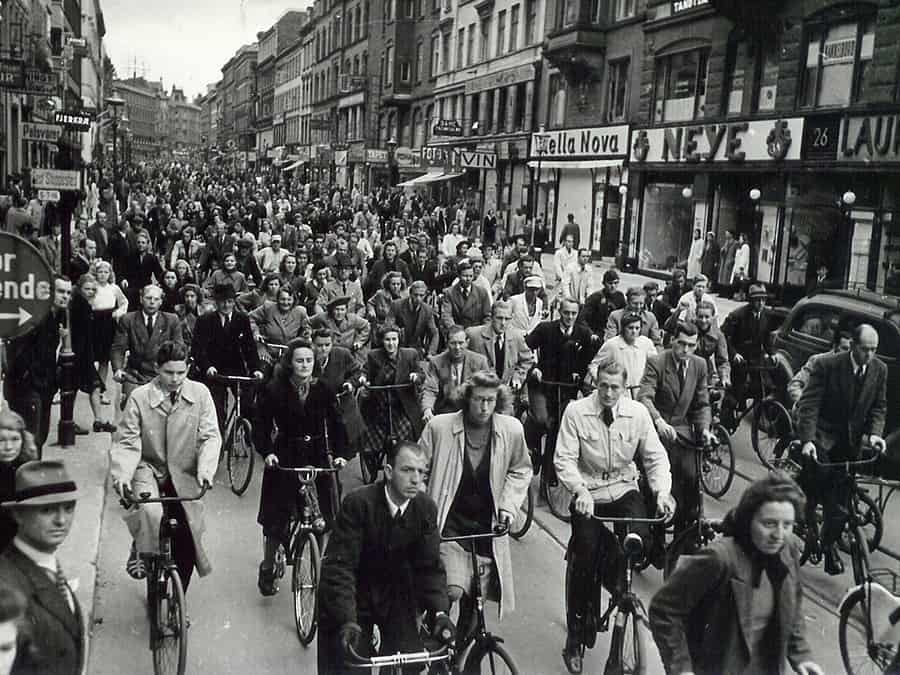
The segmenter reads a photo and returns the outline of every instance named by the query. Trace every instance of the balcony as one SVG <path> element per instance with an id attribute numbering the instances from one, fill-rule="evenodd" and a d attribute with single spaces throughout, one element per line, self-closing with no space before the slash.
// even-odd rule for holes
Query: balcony
<path id="1" fill-rule="evenodd" d="M 573 84 L 589 79 L 597 79 L 601 76 L 604 66 L 606 46 L 606 34 L 601 26 L 583 21 L 579 21 L 550 33 L 544 43 L 543 53 L 545 58 L 562 72 L 568 81 Z"/>
<path id="2" fill-rule="evenodd" d="M 743 0 L 709 0 L 709 4 L 720 14 L 731 20 L 737 26 L 744 29 L 748 32 L 757 35 L 763 35 L 772 30 L 774 19 L 784 4 L 778 0 L 755 0 L 755 2 L 747 2 Z"/>

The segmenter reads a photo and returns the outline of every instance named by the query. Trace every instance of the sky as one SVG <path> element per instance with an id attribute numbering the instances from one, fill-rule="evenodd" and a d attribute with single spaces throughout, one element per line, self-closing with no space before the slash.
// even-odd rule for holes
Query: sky
<path id="1" fill-rule="evenodd" d="M 217 82 L 221 77 L 221 68 L 241 46 L 256 41 L 256 33 L 272 26 L 280 15 L 290 8 L 302 9 L 311 4 L 308 0 L 145 0 L 100 0 L 106 28 L 105 46 L 120 78 L 132 77 L 136 59 L 138 74 L 155 81 L 161 78 L 167 91 L 174 85 L 184 89 L 188 99 L 206 91 L 206 84 Z"/>

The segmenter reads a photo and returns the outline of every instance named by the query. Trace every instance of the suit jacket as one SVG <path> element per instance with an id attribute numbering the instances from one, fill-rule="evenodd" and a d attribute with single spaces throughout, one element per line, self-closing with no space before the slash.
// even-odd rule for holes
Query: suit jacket
<path id="1" fill-rule="evenodd" d="M 409 382 L 410 375 L 414 373 L 418 375 L 421 381 L 422 374 L 419 367 L 419 354 L 412 348 L 400 348 L 397 358 L 394 377 L 389 381 L 383 377 L 385 365 L 388 359 L 386 352 L 382 347 L 369 351 L 365 368 L 365 375 L 372 385 L 404 384 Z M 422 417 L 418 399 L 418 386 L 404 389 L 397 390 L 396 393 L 407 416 L 412 423 L 416 436 L 422 432 Z M 377 411 L 373 398 L 375 394 L 371 394 L 362 401 L 361 409 L 365 419 L 372 419 L 372 414 Z"/>
<path id="2" fill-rule="evenodd" d="M 527 344 L 523 333 L 515 329 L 508 329 L 504 337 L 503 348 L 503 368 L 502 383 L 508 385 L 514 379 L 520 383 L 524 383 L 526 377 L 534 362 L 534 354 Z M 468 328 L 467 333 L 469 340 L 469 349 L 486 357 L 490 369 L 496 373 L 496 354 L 495 345 L 496 335 L 490 325 Z"/>
<path id="3" fill-rule="evenodd" d="M 227 333 L 222 324 L 222 319 L 218 312 L 210 312 L 199 317 L 196 322 L 191 349 L 197 371 L 204 377 L 209 367 L 215 367 L 219 374 L 240 375 L 249 375 L 260 368 L 258 356 L 249 317 L 245 314 L 233 311 Z"/>
<path id="4" fill-rule="evenodd" d="M 60 272 L 61 256 L 61 242 L 51 235 L 39 237 L 39 250 L 51 268 L 55 272 Z"/>
<path id="5" fill-rule="evenodd" d="M 464 299 L 461 287 L 457 284 L 444 291 L 440 319 L 442 329 L 446 331 L 455 323 L 465 328 L 483 324 L 490 317 L 491 307 L 489 297 L 483 288 L 473 285 L 469 289 L 468 297 Z"/>
<path id="6" fill-rule="evenodd" d="M 363 312 L 365 308 L 365 303 L 363 299 L 363 294 L 359 282 L 351 280 L 344 282 L 337 280 L 326 283 L 318 295 L 316 302 L 317 312 L 325 311 L 328 303 L 337 298 L 342 297 L 349 297 L 350 301 L 348 305 L 348 313 L 359 314 Z M 343 284 L 346 283 L 346 293 L 344 293 Z"/>
<path id="7" fill-rule="evenodd" d="M 722 332 L 726 337 L 733 352 L 739 353 L 749 361 L 758 360 L 763 354 L 772 353 L 772 343 L 770 337 L 771 329 L 769 311 L 763 310 L 758 321 L 754 318 L 752 310 L 749 304 L 741 307 L 729 314 L 722 327 Z"/>
<path id="8" fill-rule="evenodd" d="M 423 411 L 430 409 L 436 414 L 456 411 L 460 409 L 461 402 L 459 386 L 453 381 L 449 351 L 445 351 L 430 358 L 426 368 L 426 375 L 421 405 Z M 471 375 L 476 372 L 489 369 L 487 359 L 482 355 L 466 349 L 463 362 L 462 381 L 464 382 Z"/>
<path id="9" fill-rule="evenodd" d="M 125 233 L 118 229 L 111 231 L 107 248 L 108 259 L 111 263 L 117 280 L 128 279 L 127 260 L 130 254 L 138 249 L 135 236 L 130 227 L 126 226 Z"/>
<path id="10" fill-rule="evenodd" d="M 333 345 L 324 371 L 317 363 L 313 374 L 326 386 L 333 396 L 337 396 L 345 382 L 357 383 L 362 370 L 359 360 L 355 358 L 352 352 L 348 349 L 338 345 Z M 352 395 L 341 395 L 339 401 L 339 408 L 343 430 L 346 435 L 347 447 L 354 447 L 366 427 L 362 417 L 356 397 Z"/>
<path id="11" fill-rule="evenodd" d="M 51 396 L 58 388 L 57 349 L 60 343 L 60 326 L 64 324 L 64 317 L 53 308 L 47 315 L 31 332 L 8 342 L 4 356 L 7 370 L 5 381 L 7 393 L 24 393 L 28 391 L 37 391 Z"/>
<path id="12" fill-rule="evenodd" d="M 97 256 L 102 259 L 108 259 L 107 255 L 109 240 L 109 232 L 107 228 L 96 222 L 88 228 L 87 233 L 88 238 L 96 242 L 97 246 Z"/>
<path id="13" fill-rule="evenodd" d="M 324 629 L 334 631 L 346 622 L 371 623 L 393 627 L 400 622 L 413 629 L 409 633 L 415 637 L 416 615 L 423 611 L 448 611 L 446 577 L 439 553 L 440 535 L 437 525 L 437 508 L 433 500 L 422 491 L 410 501 L 399 521 L 393 520 L 388 506 L 384 483 L 380 481 L 356 490 L 345 496 L 321 566 L 319 589 L 320 620 Z"/>
<path id="14" fill-rule="evenodd" d="M 12 544 L 0 556 L 0 584 L 21 591 L 28 601 L 24 624 L 30 629 L 31 649 L 20 649 L 13 671 L 17 675 L 80 675 L 85 654 L 85 628 L 81 608 L 76 597 L 74 613 L 64 600 L 48 572 L 40 567 Z"/>
<path id="15" fill-rule="evenodd" d="M 706 360 L 695 355 L 689 355 L 689 363 L 684 388 L 680 383 L 676 362 L 671 350 L 666 350 L 660 354 L 648 358 L 637 399 L 647 407 L 655 424 L 660 417 L 689 438 L 692 430 L 709 429 L 711 422 L 711 411 L 707 386 L 708 380 L 708 370 Z"/>
<path id="16" fill-rule="evenodd" d="M 747 642 L 750 637 L 753 597 L 755 592 L 753 562 L 741 546 L 730 536 L 715 542 L 695 556 L 687 556 L 653 598 L 649 610 L 650 626 L 668 675 L 691 672 L 701 675 L 716 675 L 745 672 L 750 663 L 750 653 Z M 785 660 L 794 667 L 813 658 L 805 636 L 805 618 L 802 606 L 803 591 L 800 579 L 799 556 L 801 546 L 795 537 L 791 537 L 780 553 L 780 559 L 787 571 L 776 600 L 778 635 L 773 645 L 779 669 L 772 675 L 783 675 Z"/>
<path id="17" fill-rule="evenodd" d="M 623 294 L 618 290 L 608 295 L 604 288 L 591 294 L 582 306 L 578 322 L 585 323 L 595 334 L 604 334 L 609 316 L 614 310 L 625 308 L 626 300 Z"/>
<path id="18" fill-rule="evenodd" d="M 401 273 L 408 284 L 412 282 L 410 271 L 405 261 L 396 258 L 390 263 L 383 257 L 373 264 L 367 276 L 364 292 L 365 297 L 367 298 L 374 294 L 380 287 L 383 278 L 386 273 L 390 271 L 397 271 Z"/>
<path id="19" fill-rule="evenodd" d="M 205 269 L 209 269 L 214 261 L 221 268 L 225 255 L 234 251 L 235 243 L 233 237 L 226 233 L 221 239 L 217 234 L 209 238 L 200 259 L 200 266 Z"/>
<path id="20" fill-rule="evenodd" d="M 110 357 L 113 371 L 125 368 L 145 376 L 153 376 L 156 371 L 156 358 L 160 345 L 166 341 L 183 342 L 181 323 L 177 315 L 158 311 L 154 322 L 152 335 L 148 336 L 143 312 L 139 310 L 124 315 L 118 323 L 112 345 Z M 128 352 L 127 365 L 124 356 Z"/>
<path id="21" fill-rule="evenodd" d="M 529 347 L 534 350 L 540 349 L 540 358 L 537 364 L 541 371 L 543 380 L 571 382 L 574 372 L 584 378 L 587 372 L 588 366 L 601 346 L 600 340 L 594 340 L 590 330 L 583 325 L 577 323 L 573 326 L 571 335 L 567 337 L 563 335 L 560 320 L 543 322 L 527 336 L 526 341 Z"/>
<path id="22" fill-rule="evenodd" d="M 145 286 L 151 283 L 151 278 L 154 278 L 158 284 L 162 284 L 163 271 L 158 257 L 149 251 L 142 256 L 139 252 L 135 250 L 128 255 L 125 260 L 125 279 L 127 279 L 129 285 L 129 289 L 132 293 L 139 292 Z"/>
<path id="23" fill-rule="evenodd" d="M 524 293 L 510 297 L 509 301 L 511 305 L 512 313 L 512 317 L 510 323 L 510 327 L 521 331 L 527 335 L 538 326 L 543 319 L 544 300 L 538 295 L 535 300 L 535 311 L 533 316 L 529 316 L 527 300 Z"/>
<path id="24" fill-rule="evenodd" d="M 417 349 L 420 358 L 436 355 L 439 342 L 439 335 L 432 307 L 425 302 L 421 303 L 418 311 L 413 311 L 407 297 L 393 301 L 391 312 L 397 325 L 401 328 L 401 346 Z"/>
<path id="25" fill-rule="evenodd" d="M 801 440 L 814 442 L 818 447 L 827 451 L 834 448 L 851 452 L 858 449 L 862 435 L 883 435 L 887 408 L 887 367 L 879 358 L 873 358 L 867 366 L 862 386 L 859 391 L 855 381 L 854 368 L 850 352 L 836 354 L 828 354 L 811 361 L 809 380 L 798 403 L 798 433 Z"/>

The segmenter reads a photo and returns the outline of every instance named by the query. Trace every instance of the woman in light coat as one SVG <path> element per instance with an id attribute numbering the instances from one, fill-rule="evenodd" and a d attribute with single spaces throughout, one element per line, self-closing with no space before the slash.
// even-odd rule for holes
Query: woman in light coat
<path id="1" fill-rule="evenodd" d="M 704 241 L 700 229 L 695 229 L 687 261 L 687 278 L 691 280 L 701 273 L 703 252 L 704 252 Z"/>
<path id="2" fill-rule="evenodd" d="M 509 395 L 493 371 L 481 371 L 473 375 L 463 387 L 464 408 L 460 412 L 435 415 L 428 423 L 419 440 L 429 460 L 430 472 L 426 491 L 438 506 L 438 528 L 443 532 L 463 475 L 463 467 L 466 450 L 467 428 L 473 418 L 487 414 L 492 426 L 490 440 L 490 483 L 494 509 L 491 525 L 497 525 L 501 519 L 514 517 L 519 511 L 529 488 L 533 472 L 522 425 L 516 418 L 493 412 L 504 407 L 504 402 L 499 400 Z M 499 600 L 499 614 L 501 618 L 515 609 L 515 601 L 511 557 L 508 537 L 492 539 L 492 551 L 498 580 L 499 598 L 488 595 L 489 599 Z M 498 398 L 486 414 L 478 399 L 494 391 Z M 442 561 L 447 547 L 442 544 Z M 452 577 L 448 573 L 448 585 Z"/>

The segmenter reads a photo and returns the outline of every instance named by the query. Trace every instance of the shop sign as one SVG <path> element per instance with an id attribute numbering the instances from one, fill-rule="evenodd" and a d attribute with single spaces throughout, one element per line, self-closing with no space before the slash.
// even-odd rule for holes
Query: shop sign
<path id="1" fill-rule="evenodd" d="M 671 7 L 671 12 L 673 15 L 679 13 L 707 6 L 709 5 L 709 0 L 673 0 Z"/>
<path id="2" fill-rule="evenodd" d="M 30 123 L 22 123 L 22 137 L 24 140 L 31 141 L 53 143 L 57 142 L 61 136 L 63 131 L 62 127 L 57 125 Z"/>
<path id="3" fill-rule="evenodd" d="M 544 151 L 540 155 L 541 159 L 564 159 L 607 158 L 612 159 L 623 158 L 627 155 L 629 128 L 627 124 L 613 126 L 567 129 L 545 133 Z M 538 134 L 532 134 L 529 155 L 531 159 L 538 159 Z"/>
<path id="4" fill-rule="evenodd" d="M 900 162 L 900 114 L 876 115 L 844 118 L 841 125 L 837 159 L 854 162 L 868 162 L 872 161 L 891 162 Z"/>
<path id="5" fill-rule="evenodd" d="M 365 156 L 365 161 L 370 164 L 387 164 L 388 160 L 388 155 L 387 150 L 381 149 L 366 149 Z"/>
<path id="6" fill-rule="evenodd" d="M 478 169 L 496 169 L 497 157 L 494 152 L 472 150 L 442 146 L 426 146 L 421 151 L 421 166 L 426 167 L 443 167 L 449 170 L 453 170 L 469 168 Z"/>
<path id="7" fill-rule="evenodd" d="M 348 158 L 348 150 L 334 150 L 334 162 L 337 167 L 346 167 Z"/>
<path id="8" fill-rule="evenodd" d="M 419 162 L 418 155 L 411 148 L 404 146 L 400 146 L 395 149 L 394 154 L 394 161 L 398 167 L 409 167 L 418 166 Z"/>
<path id="9" fill-rule="evenodd" d="M 639 163 L 699 163 L 798 160 L 801 156 L 801 143 L 794 143 L 795 138 L 803 139 L 804 118 L 790 118 L 774 120 L 743 121 L 636 130 L 632 136 L 631 157 Z"/>
<path id="10" fill-rule="evenodd" d="M 822 160 L 827 161 L 836 159 L 840 134 L 841 118 L 839 114 L 808 116 L 805 121 L 801 153 L 802 160 Z"/>
<path id="11" fill-rule="evenodd" d="M 496 89 L 524 82 L 534 81 L 535 77 L 535 70 L 533 64 L 528 64 L 496 73 L 486 75 L 468 80 L 465 87 L 465 94 L 470 95 L 484 91 Z"/>
<path id="12" fill-rule="evenodd" d="M 54 116 L 54 122 L 61 125 L 70 130 L 83 131 L 89 131 L 91 127 L 92 118 L 87 112 L 69 112 L 57 111 Z"/>
<path id="13" fill-rule="evenodd" d="M 18 60 L 8 59 L 0 59 L 0 88 L 15 89 L 23 89 L 25 80 L 23 62 Z"/>
<path id="14" fill-rule="evenodd" d="M 24 88 L 27 93 L 40 96 L 54 96 L 58 94 L 58 75 L 55 73 L 46 73 L 36 68 L 25 68 L 25 84 Z"/>
<path id="15" fill-rule="evenodd" d="M 283 113 L 278 113 L 274 115 L 273 116 L 273 125 L 276 125 L 283 124 L 285 120 L 285 114 Z"/>
<path id="16" fill-rule="evenodd" d="M 58 190 L 79 190 L 81 187 L 81 175 L 79 171 L 70 170 L 40 169 L 35 168 L 31 170 L 31 179 L 32 187 L 37 189 Z"/>
<path id="17" fill-rule="evenodd" d="M 348 153 L 348 162 L 353 163 L 361 163 L 365 161 L 366 149 L 364 143 L 354 143 L 349 146 Z"/>
<path id="18" fill-rule="evenodd" d="M 463 134 L 463 129 L 459 122 L 455 120 L 450 120 L 440 119 L 433 128 L 433 135 L 437 135 L 455 137 L 461 137 Z"/>

